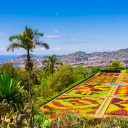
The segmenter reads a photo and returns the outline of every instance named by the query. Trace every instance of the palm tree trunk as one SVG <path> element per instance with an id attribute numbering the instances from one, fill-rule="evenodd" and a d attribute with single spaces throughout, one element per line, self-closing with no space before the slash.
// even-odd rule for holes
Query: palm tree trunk
<path id="1" fill-rule="evenodd" d="M 51 67 L 51 72 L 53 75 L 54 70 L 53 72 L 54 68 L 54 64 L 52 62 Z"/>
<path id="2" fill-rule="evenodd" d="M 29 103 L 31 106 L 31 91 L 30 78 L 30 69 L 29 65 L 30 61 L 30 57 L 29 50 L 27 50 L 28 54 L 27 56 L 28 64 L 29 76 Z"/>
<path id="3" fill-rule="evenodd" d="M 31 106 L 31 91 L 30 78 L 30 69 L 29 72 L 29 102 Z"/>

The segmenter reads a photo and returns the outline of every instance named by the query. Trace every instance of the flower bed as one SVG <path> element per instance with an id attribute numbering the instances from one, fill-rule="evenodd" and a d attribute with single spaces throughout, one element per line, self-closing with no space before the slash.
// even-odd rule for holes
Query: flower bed
<path id="1" fill-rule="evenodd" d="M 128 73 L 124 73 L 123 77 L 121 78 L 120 83 L 128 83 Z"/>
<path id="2" fill-rule="evenodd" d="M 80 86 L 73 89 L 72 91 L 68 92 L 68 94 L 75 94 L 90 95 L 107 95 L 111 89 L 112 87 L 113 86 L 101 85 L 83 85 L 85 84 L 81 85 Z"/>
<path id="3" fill-rule="evenodd" d="M 96 76 L 119 76 L 121 74 L 119 73 L 101 73 Z M 128 75 L 127 74 L 127 76 L 128 76 Z"/>
<path id="4" fill-rule="evenodd" d="M 128 97 L 123 97 L 119 98 L 113 98 L 110 104 L 109 105 L 108 110 L 107 108 L 106 114 L 117 115 L 128 115 Z"/>
<path id="5" fill-rule="evenodd" d="M 49 103 L 40 108 L 40 110 L 44 111 L 44 112 L 48 111 L 51 112 L 49 111 L 65 110 L 70 110 L 68 109 L 72 108 L 72 110 L 79 110 L 79 108 L 81 112 L 82 111 L 86 110 L 87 113 L 92 113 L 94 114 L 99 107 L 101 103 L 102 103 L 104 99 L 96 97 L 92 97 L 78 96 L 64 95 L 59 97 L 54 101 Z"/>
<path id="6" fill-rule="evenodd" d="M 115 73 L 116 74 L 112 73 L 105 73 L 107 74 L 102 73 L 101 75 L 101 73 L 98 75 L 93 77 L 87 81 L 84 82 L 90 84 L 103 83 L 115 83 L 117 80 L 119 76 L 119 74 Z"/>
<path id="7" fill-rule="evenodd" d="M 115 95 L 126 96 L 128 96 L 128 85 L 119 85 L 115 93 Z"/>

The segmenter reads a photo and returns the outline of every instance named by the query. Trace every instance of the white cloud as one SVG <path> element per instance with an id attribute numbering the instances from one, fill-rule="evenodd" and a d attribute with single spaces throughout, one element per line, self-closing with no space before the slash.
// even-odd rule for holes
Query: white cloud
<path id="1" fill-rule="evenodd" d="M 57 51 L 62 49 L 59 48 L 54 48 L 50 50 L 56 50 Z"/>
<path id="2" fill-rule="evenodd" d="M 59 38 L 61 36 L 59 35 L 44 35 L 45 38 Z"/>
<path id="3" fill-rule="evenodd" d="M 58 31 L 59 30 L 55 30 L 53 31 L 57 33 Z"/>
<path id="4" fill-rule="evenodd" d="M 45 50 L 47 49 L 44 48 L 38 48 L 34 49 L 34 51 Z"/>
<path id="5" fill-rule="evenodd" d="M 60 15 L 57 13 L 56 11 L 56 15 Z"/>
<path id="6" fill-rule="evenodd" d="M 5 50 L 5 48 L 0 48 L 0 50 Z"/>
<path id="7" fill-rule="evenodd" d="M 5 36 L 3 35 L 7 36 L 10 34 L 7 33 L 0 33 L 0 36 Z"/>

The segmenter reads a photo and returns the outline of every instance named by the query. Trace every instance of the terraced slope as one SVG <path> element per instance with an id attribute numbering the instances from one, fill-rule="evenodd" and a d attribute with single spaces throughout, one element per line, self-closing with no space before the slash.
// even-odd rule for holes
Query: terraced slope
<path id="1" fill-rule="evenodd" d="M 89 113 L 87 114 L 92 114 L 97 117 L 99 117 L 105 115 L 107 116 L 108 114 L 115 115 L 119 114 L 120 115 L 128 115 L 128 73 L 98 73 L 98 74 L 83 82 L 82 84 L 78 85 L 55 99 L 52 101 L 51 101 L 40 108 L 43 112 L 60 111 L 72 109 L 73 110 L 77 110 L 81 112 L 82 114 Z"/>

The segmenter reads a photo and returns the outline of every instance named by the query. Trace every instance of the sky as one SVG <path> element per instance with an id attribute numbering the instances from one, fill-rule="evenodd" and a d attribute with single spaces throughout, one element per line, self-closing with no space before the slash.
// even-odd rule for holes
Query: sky
<path id="1" fill-rule="evenodd" d="M 26 51 L 22 49 L 7 52 L 6 47 L 11 44 L 8 38 L 12 35 L 20 34 L 24 30 L 26 25 L 30 28 L 34 29 L 38 29 L 38 32 L 44 33 L 44 37 L 41 37 L 40 40 L 47 43 L 50 47 L 49 51 L 42 47 L 38 47 L 34 50 L 32 54 L 39 55 L 50 55 L 54 54 L 59 55 L 63 55 L 79 51 L 83 51 L 87 53 L 107 51 L 111 51 L 120 49 L 124 48 L 128 48 L 128 0 L 35 0 L 18 0 L 20 1 L 14 0 L 5 0 L 0 2 L 0 55 L 21 55 L 26 53 Z"/>

